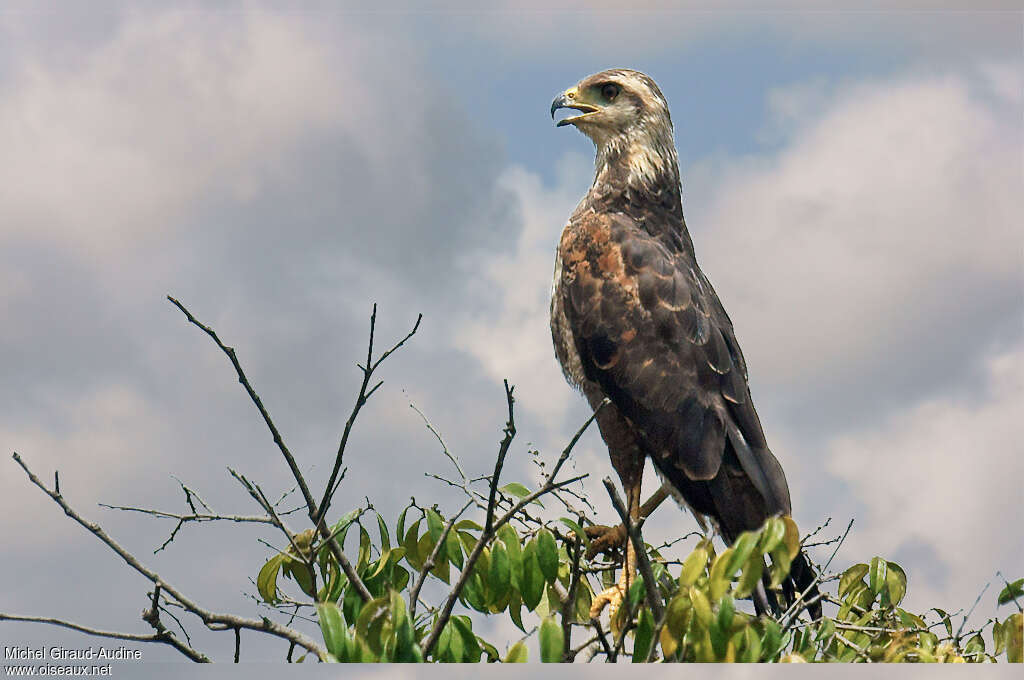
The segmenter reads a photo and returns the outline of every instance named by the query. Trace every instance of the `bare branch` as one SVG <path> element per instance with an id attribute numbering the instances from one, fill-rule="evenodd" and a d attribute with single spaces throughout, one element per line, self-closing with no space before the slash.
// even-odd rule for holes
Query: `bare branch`
<path id="1" fill-rule="evenodd" d="M 586 478 L 586 474 L 576 476 L 561 482 L 555 482 L 556 477 L 576 444 L 604 406 L 610 403 L 606 398 L 575 434 L 561 454 L 545 483 L 541 488 L 522 498 L 498 519 L 491 522 L 481 533 L 472 551 L 466 560 L 458 580 L 449 593 L 442 607 L 429 636 L 422 647 L 424 657 L 428 656 L 436 644 L 441 632 L 450 618 L 454 605 L 468 580 L 474 566 L 486 546 L 500 528 L 524 508 L 540 497 L 581 479 Z M 506 392 L 510 415 L 509 422 L 512 422 L 512 410 L 513 406 L 512 391 L 506 382 Z M 488 514 L 493 513 L 493 505 L 489 504 Z M 496 485 L 492 479 L 492 489 Z"/>
<path id="2" fill-rule="evenodd" d="M 202 607 L 142 563 L 106 533 L 98 524 L 87 521 L 65 501 L 63 497 L 55 491 L 48 488 L 28 467 L 19 454 L 15 452 L 12 457 L 26 473 L 31 482 L 54 500 L 70 518 L 92 533 L 118 555 L 131 567 L 176 600 L 188 611 L 199 617 L 209 630 L 226 630 L 236 626 L 262 632 L 293 641 L 300 646 L 314 653 L 321 659 L 326 659 L 327 655 L 326 650 L 302 633 L 265 618 L 261 620 L 249 619 L 232 615 L 213 612 Z"/>
<path id="3" fill-rule="evenodd" d="M 211 662 L 209 658 L 180 641 L 170 632 L 164 633 L 140 634 L 101 630 L 64 620 L 50 617 L 23 616 L 0 613 L 0 621 L 39 623 L 61 627 L 94 636 L 128 641 L 166 644 L 177 649 L 194 661 L 206 663 Z"/>
<path id="4" fill-rule="evenodd" d="M 618 493 L 612 480 L 607 476 L 603 482 L 612 502 L 622 521 L 633 544 L 637 559 L 639 569 L 644 580 L 647 603 L 656 620 L 662 619 L 664 615 L 664 609 L 651 566 L 640 532 L 640 524 L 632 522 L 628 511 Z"/>
<path id="5" fill-rule="evenodd" d="M 504 436 L 499 445 L 499 450 L 490 484 L 485 525 L 485 533 L 490 533 L 493 527 L 495 496 L 501 472 L 507 452 L 516 433 L 514 418 L 514 403 L 513 388 L 505 379 L 504 383 L 508 412 L 508 419 L 504 431 Z"/>
<path id="6" fill-rule="evenodd" d="M 166 297 L 185 314 L 189 322 L 198 327 L 210 336 L 221 350 L 227 355 L 236 371 L 239 381 L 244 387 L 263 418 L 297 483 L 307 506 L 309 516 L 317 530 L 327 542 L 330 550 L 360 597 L 365 602 L 373 598 L 324 522 L 324 515 L 318 508 L 304 477 L 298 467 L 297 463 L 243 370 L 234 349 L 225 345 L 214 330 L 198 321 L 180 302 L 171 296 Z M 335 467 L 334 478 L 340 465 L 339 461 Z M 346 433 L 351 427 L 347 426 Z"/>
<path id="7" fill-rule="evenodd" d="M 360 367 L 363 373 L 363 379 L 354 405 L 346 422 L 337 451 L 333 468 L 317 513 L 311 517 L 316 525 L 325 517 L 337 488 L 338 476 L 341 469 L 348 440 L 356 419 L 363 406 L 382 383 L 380 382 L 368 389 L 370 381 L 376 369 L 393 353 L 403 346 L 417 331 L 422 320 L 422 314 L 419 314 L 413 328 L 401 339 L 373 362 L 373 348 L 375 331 L 377 307 L 374 303 L 370 321 L 370 329 L 366 363 Z"/>
<path id="8" fill-rule="evenodd" d="M 467 501 L 460 511 L 451 517 L 444 528 L 435 545 L 433 550 L 424 563 L 421 569 L 410 595 L 409 615 L 409 619 L 414 621 L 419 595 L 427 575 L 436 565 L 436 561 L 441 549 L 445 546 L 447 538 L 455 523 L 458 519 L 472 503 L 472 501 Z"/>

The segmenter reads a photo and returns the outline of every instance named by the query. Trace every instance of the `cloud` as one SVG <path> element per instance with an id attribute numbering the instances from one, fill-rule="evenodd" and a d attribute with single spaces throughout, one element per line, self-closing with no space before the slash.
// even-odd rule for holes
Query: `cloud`
<path id="1" fill-rule="evenodd" d="M 1014 528 L 1019 510 L 1019 484 L 1024 475 L 1024 461 L 1020 456 L 1020 414 L 1024 412 L 1024 346 L 1017 346 L 995 355 L 986 363 L 984 392 L 980 397 L 968 396 L 931 398 L 893 415 L 874 430 L 837 437 L 828 445 L 827 468 L 845 482 L 864 506 L 844 553 L 864 557 L 880 554 L 902 562 L 913 575 L 919 566 L 926 573 L 910 583 L 911 602 L 922 608 L 933 606 L 955 608 L 969 605 L 982 586 L 993 579 L 996 570 L 1001 568 L 1009 579 L 1024 560 L 1024 549 Z"/>
<path id="2" fill-rule="evenodd" d="M 587 188 L 592 174 L 592 164 L 579 154 L 569 153 L 559 162 L 555 186 L 546 187 L 538 176 L 520 167 L 511 167 L 502 176 L 499 181 L 518 201 L 522 224 L 517 241 L 509 251 L 499 251 L 485 259 L 477 274 L 493 293 L 490 304 L 479 314 L 466 319 L 454 335 L 456 344 L 479 361 L 488 375 L 497 381 L 508 377 L 516 386 L 522 407 L 539 417 L 548 428 L 559 428 L 574 397 L 569 389 L 554 356 L 549 324 L 549 305 L 556 247 L 562 228 Z"/>
<path id="3" fill-rule="evenodd" d="M 984 90 L 967 76 L 954 74 L 928 78 L 866 82 L 842 88 L 773 155 L 696 168 L 687 195 L 698 255 L 732 316 L 750 365 L 756 392 L 780 395 L 795 412 L 827 413 L 830 423 L 865 410 L 875 414 L 895 401 L 910 399 L 957 379 L 993 343 L 1017 331 L 1009 322 L 1021 305 L 1019 207 L 1021 126 L 1018 119 L 999 107 L 996 92 Z M 792 100 L 818 102 L 799 87 Z M 792 106 L 787 116 L 806 115 Z"/>

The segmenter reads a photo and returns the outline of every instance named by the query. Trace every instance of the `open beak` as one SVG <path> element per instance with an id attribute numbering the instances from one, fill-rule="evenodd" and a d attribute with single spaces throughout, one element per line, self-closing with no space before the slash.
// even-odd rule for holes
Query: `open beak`
<path id="1" fill-rule="evenodd" d="M 574 87 L 556 97 L 552 103 L 551 108 L 551 115 L 553 120 L 557 110 L 566 108 L 580 111 L 582 115 L 572 116 L 558 121 L 555 127 L 559 127 L 576 123 L 582 119 L 599 111 L 599 108 L 590 104 L 580 100 L 578 89 Z"/>

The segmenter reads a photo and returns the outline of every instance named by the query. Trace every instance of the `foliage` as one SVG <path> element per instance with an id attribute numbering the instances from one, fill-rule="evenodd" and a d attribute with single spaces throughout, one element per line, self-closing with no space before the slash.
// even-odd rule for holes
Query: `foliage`
<path id="1" fill-rule="evenodd" d="M 823 580 L 824 598 L 834 612 L 812 622 L 795 607 L 776 618 L 745 613 L 736 603 L 750 597 L 766 568 L 772 587 L 778 587 L 801 543 L 795 523 L 788 517 L 769 519 L 760 531 L 743 533 L 733 545 L 717 553 L 712 540 L 703 535 L 684 560 L 667 560 L 657 548 L 647 546 L 663 615 L 654 616 L 640 575 L 605 633 L 588 615 L 593 597 L 614 581 L 611 564 L 582 555 L 590 540 L 576 516 L 545 523 L 526 514 L 517 518 L 520 530 L 506 522 L 487 540 L 477 521 L 442 516 L 437 509 L 408 505 L 392 525 L 372 509 L 353 510 L 331 528 L 344 546 L 349 535 L 358 556 L 356 569 L 374 599 L 362 603 L 324 545 L 310 545 L 311 529 L 295 542 L 311 551 L 300 557 L 292 548 L 267 560 L 257 579 L 260 595 L 268 605 L 283 602 L 282 588 L 296 589 L 314 600 L 326 647 L 334 659 L 343 662 L 410 661 L 473 662 L 524 662 L 531 656 L 525 638 L 535 631 L 542 661 L 573 661 L 579 656 L 643 661 L 716 662 L 974 662 L 1021 659 L 1021 611 L 967 633 L 955 629 L 952 615 L 939 608 L 916 614 L 900 606 L 907 592 L 907 575 L 899 565 L 876 556 Z M 407 603 L 413 583 L 434 555 L 427 578 L 449 589 L 464 572 L 467 577 L 457 597 L 463 613 L 450 616 L 433 648 L 424 649 L 441 607 L 414 614 Z M 507 616 L 524 634 L 524 639 L 507 645 L 483 637 L 473 629 L 480 616 Z M 505 485 L 499 495 L 506 506 L 530 493 L 523 485 Z M 1017 601 L 1024 579 L 1008 584 L 999 597 L 1001 605 Z M 523 620 L 527 611 L 541 620 L 538 628 L 528 628 Z M 582 631 L 585 637 L 573 648 L 571 633 Z M 285 586 L 280 575 L 295 583 Z"/>
<path id="2" fill-rule="evenodd" d="M 580 428 L 550 468 L 535 453 L 542 480 L 535 490 L 516 482 L 499 484 L 515 433 L 513 388 L 504 384 L 508 415 L 492 473 L 470 477 L 428 421 L 424 420 L 459 477 L 429 475 L 464 493 L 466 503 L 455 513 L 411 502 L 391 524 L 368 503 L 328 525 L 327 519 L 345 475 L 344 455 L 358 413 L 380 386 L 374 371 L 417 332 L 420 318 L 406 335 L 382 354 L 374 351 L 376 306 L 370 318 L 369 342 L 360 386 L 319 501 L 242 367 L 237 353 L 175 298 L 168 299 L 227 356 L 241 384 L 266 425 L 296 484 L 272 503 L 259 485 L 229 469 L 262 511 L 256 516 L 217 513 L 191 488 L 179 481 L 189 510 L 183 513 L 109 504 L 104 507 L 175 521 L 174 529 L 155 553 L 167 548 L 186 524 L 216 521 L 270 525 L 286 537 L 288 546 L 268 558 L 255 579 L 259 603 L 272 611 L 258 619 L 209 610 L 134 556 L 96 523 L 86 519 L 61 495 L 59 474 L 48 487 L 17 452 L 12 456 L 31 482 L 152 585 L 141 619 L 153 630 L 148 634 L 100 630 L 58 618 L 0 613 L 0 620 L 60 626 L 96 636 L 168 645 L 195 662 L 212 660 L 195 646 L 175 610 L 190 614 L 210 631 L 234 631 L 234 661 L 241 659 L 241 630 L 289 641 L 287 661 L 296 649 L 305 651 L 302 659 L 349 662 L 525 662 L 536 648 L 542 662 L 605 660 L 701 662 L 981 662 L 1001 659 L 1021 663 L 1024 578 L 1005 583 L 996 601 L 1017 611 L 964 633 L 973 606 L 954 631 L 954 615 L 937 608 L 915 614 L 902 607 L 909 579 L 899 564 L 877 557 L 834 574 L 828 570 L 848 532 L 828 541 L 809 543 L 829 522 L 802 539 L 791 517 L 770 518 L 758 531 L 745 533 L 719 553 L 709 535 L 698 535 L 688 555 L 671 554 L 686 537 L 656 547 L 643 543 L 640 522 L 624 530 L 637 549 L 639 571 L 607 624 L 590 616 L 597 594 L 612 586 L 622 562 L 621 549 L 609 559 L 596 558 L 597 536 L 610 537 L 607 527 L 595 527 L 593 506 L 576 486 L 587 474 L 564 479 L 558 475 L 596 413 Z M 803 592 L 787 611 L 754 617 L 737 604 L 763 585 L 777 590 L 800 549 L 835 544 L 826 564 L 815 567 L 817 585 L 828 615 L 809 621 Z M 487 617 L 506 618 L 524 634 L 517 641 L 488 641 L 480 632 Z M 293 534 L 282 518 L 304 510 L 311 528 Z M 324 645 L 291 625 L 302 618 L 318 622 Z M 622 521 L 628 517 L 612 481 L 603 482 Z M 299 507 L 282 512 L 281 505 L 297 489 L 303 500 Z M 181 636 L 164 624 L 162 613 L 173 620 Z M 462 515 L 473 506 L 479 522 Z"/>

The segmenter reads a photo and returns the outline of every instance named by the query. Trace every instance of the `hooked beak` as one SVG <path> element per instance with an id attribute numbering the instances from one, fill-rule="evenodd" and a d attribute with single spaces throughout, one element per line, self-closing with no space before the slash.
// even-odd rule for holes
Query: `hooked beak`
<path id="1" fill-rule="evenodd" d="M 581 101 L 578 88 L 574 87 L 556 97 L 553 101 L 551 107 L 551 115 L 553 120 L 557 110 L 566 108 L 581 111 L 581 115 L 574 116 L 563 119 L 557 122 L 556 127 L 574 124 L 586 117 L 598 112 L 599 108 L 583 101 Z"/>

